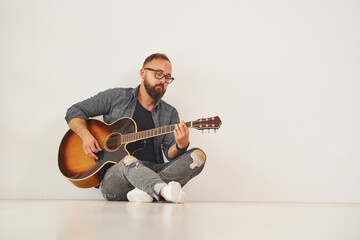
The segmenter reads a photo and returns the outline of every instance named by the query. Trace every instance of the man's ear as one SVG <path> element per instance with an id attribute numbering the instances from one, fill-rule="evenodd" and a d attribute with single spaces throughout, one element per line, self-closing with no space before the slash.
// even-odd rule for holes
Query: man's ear
<path id="1" fill-rule="evenodd" d="M 142 68 L 140 70 L 140 75 L 141 79 L 144 79 L 145 75 L 145 70 L 146 69 Z"/>

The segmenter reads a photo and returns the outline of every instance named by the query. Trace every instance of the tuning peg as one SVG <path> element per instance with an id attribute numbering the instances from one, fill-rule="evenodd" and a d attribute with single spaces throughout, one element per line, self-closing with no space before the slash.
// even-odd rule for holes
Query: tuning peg
<path id="1" fill-rule="evenodd" d="M 214 129 L 214 133 L 216 133 L 216 129 Z"/>
<path id="2" fill-rule="evenodd" d="M 208 129 L 208 133 L 210 133 L 210 129 Z"/>
<path id="3" fill-rule="evenodd" d="M 204 130 L 202 130 L 202 134 L 204 134 Z"/>

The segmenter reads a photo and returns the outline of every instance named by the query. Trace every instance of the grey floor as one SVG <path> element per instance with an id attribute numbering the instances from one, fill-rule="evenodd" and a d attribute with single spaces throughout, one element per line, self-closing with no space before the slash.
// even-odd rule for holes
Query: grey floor
<path id="1" fill-rule="evenodd" d="M 221 202 L 187 202 L 183 204 L 109 202 L 101 200 L 0 200 L 1 221 L 0 226 L 0 240 L 25 239 L 75 239 L 79 240 L 104 239 L 200 239 L 241 239 L 248 240 L 257 239 L 316 240 L 360 240 L 360 204 L 337 204 L 261 203 Z"/>

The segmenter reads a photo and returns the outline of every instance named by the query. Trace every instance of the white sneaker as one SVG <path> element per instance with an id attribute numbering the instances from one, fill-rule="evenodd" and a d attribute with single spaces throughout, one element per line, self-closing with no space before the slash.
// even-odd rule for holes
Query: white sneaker
<path id="1" fill-rule="evenodd" d="M 137 188 L 134 188 L 134 189 L 128 192 L 127 195 L 127 199 L 131 202 L 151 202 L 153 201 L 153 197 L 152 197 L 147 193 Z"/>
<path id="2" fill-rule="evenodd" d="M 178 182 L 172 181 L 165 186 L 163 190 L 163 193 L 165 200 L 176 203 L 184 203 L 186 196 L 185 192 L 181 189 L 181 185 Z"/>

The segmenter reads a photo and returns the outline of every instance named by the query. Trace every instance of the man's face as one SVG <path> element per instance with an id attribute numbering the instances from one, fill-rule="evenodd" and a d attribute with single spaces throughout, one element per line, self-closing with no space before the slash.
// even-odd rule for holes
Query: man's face
<path id="1" fill-rule="evenodd" d="M 145 88 L 147 92 L 153 99 L 158 100 L 162 98 L 166 91 L 168 83 L 166 83 L 165 78 L 165 77 L 161 79 L 160 80 L 155 77 L 155 71 L 150 70 L 146 70 L 145 68 L 149 68 L 154 70 L 161 71 L 163 74 L 168 75 L 172 73 L 172 67 L 170 62 L 164 59 L 155 59 L 145 65 L 144 68 L 141 69 L 140 74 L 143 80 L 143 83 Z"/>

